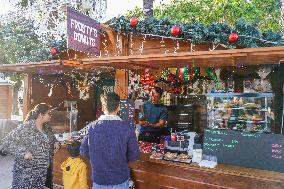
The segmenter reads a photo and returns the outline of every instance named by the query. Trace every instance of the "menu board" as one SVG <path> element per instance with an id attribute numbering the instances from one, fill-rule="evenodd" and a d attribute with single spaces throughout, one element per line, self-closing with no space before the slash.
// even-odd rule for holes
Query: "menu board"
<path id="1" fill-rule="evenodd" d="M 203 150 L 203 154 L 217 156 L 218 164 L 227 164 L 248 167 L 252 168 L 269 170 L 273 171 L 284 172 L 284 135 L 274 134 L 257 133 L 228 130 L 206 129 L 204 135 Z"/>
<path id="2" fill-rule="evenodd" d="M 134 101 L 132 100 L 121 100 L 120 103 L 120 108 L 119 115 L 123 121 L 124 120 L 125 120 L 130 122 L 133 127 L 134 125 L 134 120 L 135 108 Z"/>

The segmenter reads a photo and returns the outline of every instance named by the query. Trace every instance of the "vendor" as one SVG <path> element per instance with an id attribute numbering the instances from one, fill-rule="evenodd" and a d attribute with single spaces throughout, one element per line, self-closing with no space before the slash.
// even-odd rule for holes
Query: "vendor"
<path id="1" fill-rule="evenodd" d="M 147 102 L 143 104 L 139 114 L 139 125 L 141 125 L 140 134 L 138 139 L 141 141 L 149 142 L 154 143 L 160 143 L 160 137 L 162 134 L 162 130 L 167 120 L 168 116 L 168 112 L 165 106 L 160 103 L 160 102 L 163 92 L 161 88 L 155 87 L 153 91 L 152 92 L 151 101 L 147 101 Z"/>

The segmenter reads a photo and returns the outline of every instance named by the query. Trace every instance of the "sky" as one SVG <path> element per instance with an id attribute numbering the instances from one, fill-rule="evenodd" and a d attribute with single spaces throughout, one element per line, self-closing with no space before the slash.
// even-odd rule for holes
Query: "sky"
<path id="1" fill-rule="evenodd" d="M 143 0 L 108 0 L 108 4 L 107 17 L 110 18 L 114 17 L 120 14 L 123 14 L 127 12 L 127 10 L 132 10 L 137 6 L 142 8 L 143 6 Z M 169 0 L 155 0 L 154 3 L 154 7 L 160 4 L 161 3 L 168 3 L 171 1 Z"/>
<path id="2" fill-rule="evenodd" d="M 137 6 L 142 8 L 143 4 L 143 0 L 107 0 L 107 19 L 109 19 L 116 16 L 121 15 L 127 12 L 127 10 L 131 10 L 135 8 Z M 9 11 L 13 10 L 13 4 L 10 2 L 14 0 L 0 0 L 0 7 L 1 5 L 0 11 L 0 15 L 6 14 Z M 171 1 L 169 0 L 155 0 L 154 2 L 154 6 L 156 6 L 160 4 L 161 3 L 168 3 Z"/>
<path id="3" fill-rule="evenodd" d="M 0 11 L 0 15 L 5 14 L 10 10 L 13 10 L 13 6 L 12 3 L 9 2 L 9 0 L 0 0 L 0 4 L 1 6 Z"/>

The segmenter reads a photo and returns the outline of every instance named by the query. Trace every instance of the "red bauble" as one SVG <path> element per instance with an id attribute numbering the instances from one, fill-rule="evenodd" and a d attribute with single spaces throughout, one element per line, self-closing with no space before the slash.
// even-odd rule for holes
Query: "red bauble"
<path id="1" fill-rule="evenodd" d="M 53 48 L 50 49 L 50 52 L 52 56 L 54 56 L 58 54 L 58 53 L 57 49 L 53 47 Z"/>
<path id="2" fill-rule="evenodd" d="M 236 43 L 238 41 L 238 37 L 239 37 L 237 33 L 232 33 L 228 36 L 230 37 L 228 38 L 230 43 Z"/>
<path id="3" fill-rule="evenodd" d="M 130 25 L 133 27 L 136 27 L 138 24 L 138 19 L 135 17 L 131 17 L 130 21 Z"/>
<path id="4" fill-rule="evenodd" d="M 180 27 L 176 26 L 172 26 L 172 27 L 170 31 L 171 35 L 177 37 L 181 34 L 181 30 Z"/>

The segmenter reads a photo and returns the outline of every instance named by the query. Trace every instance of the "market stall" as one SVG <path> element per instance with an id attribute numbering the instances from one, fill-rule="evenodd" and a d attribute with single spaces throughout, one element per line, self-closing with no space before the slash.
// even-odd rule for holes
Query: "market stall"
<path id="1" fill-rule="evenodd" d="M 165 146 L 140 143 L 140 148 L 143 155 L 139 161 L 131 165 L 132 177 L 137 188 L 278 188 L 284 188 L 283 169 L 277 169 L 277 165 L 283 167 L 283 149 L 284 143 L 281 124 L 283 107 L 283 72 L 284 46 L 271 47 L 226 49 L 213 43 L 200 45 L 182 41 L 182 39 L 154 37 L 144 35 L 132 36 L 118 34 L 105 25 L 105 33 L 101 38 L 100 57 L 82 57 L 75 59 L 65 56 L 66 60 L 54 60 L 49 62 L 9 65 L 0 66 L 0 72 L 17 72 L 26 73 L 24 105 L 26 114 L 34 105 L 40 102 L 48 102 L 56 108 L 54 119 L 52 125 L 62 140 L 84 134 L 86 123 L 95 119 L 99 111 L 98 96 L 104 91 L 116 91 L 124 100 L 130 98 L 134 101 L 145 100 L 154 85 L 158 85 L 166 91 L 163 101 L 170 111 L 167 129 L 177 135 L 174 140 L 167 140 Z M 254 145 L 263 144 L 255 142 L 269 136 L 271 140 L 266 139 L 267 149 L 272 151 L 269 157 L 277 163 L 271 167 L 267 165 L 263 167 L 245 161 L 244 145 L 236 149 L 240 156 L 240 161 L 229 161 L 226 157 L 222 159 L 220 155 L 230 155 L 230 148 L 247 141 Z M 62 173 L 59 165 L 67 156 L 64 146 L 54 158 L 54 183 L 62 185 Z M 245 133 L 229 143 L 226 138 L 219 137 L 214 132 L 224 134 Z M 133 105 L 125 107 L 126 119 L 136 120 L 134 106 Z M 209 167 L 215 162 L 219 162 L 211 168 L 205 168 L 200 164 L 201 160 L 208 160 Z M 253 152 L 261 156 L 268 153 L 252 147 L 252 151 L 246 151 L 246 153 Z M 210 157 L 202 157 L 200 151 L 202 145 L 196 144 L 203 144 L 203 151 Z M 70 136 L 65 135 L 62 133 L 71 133 Z M 214 148 L 219 145 L 223 148 Z M 132 111 L 128 111 L 131 106 Z"/>

